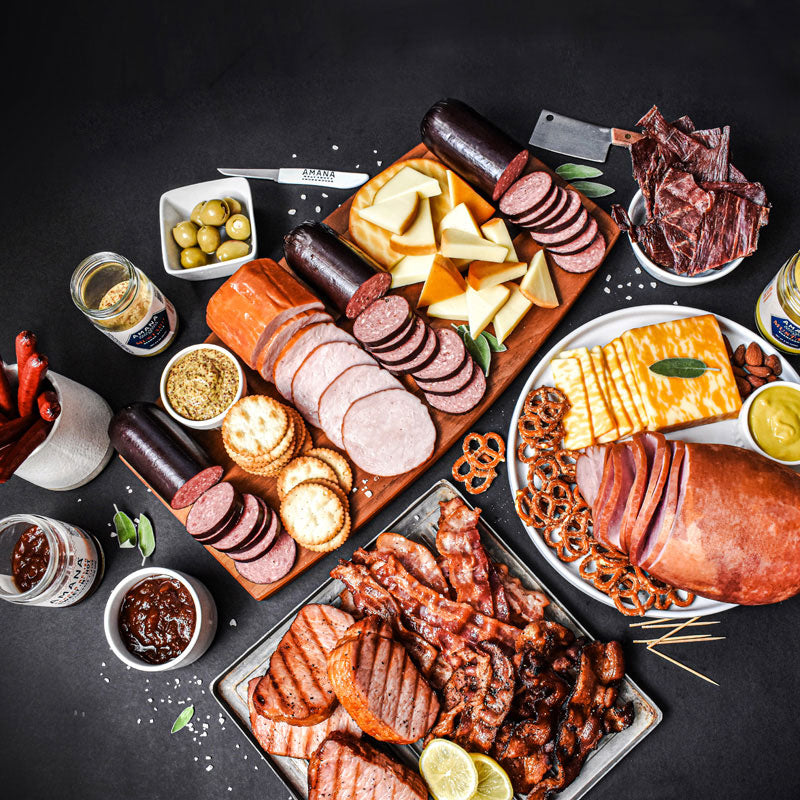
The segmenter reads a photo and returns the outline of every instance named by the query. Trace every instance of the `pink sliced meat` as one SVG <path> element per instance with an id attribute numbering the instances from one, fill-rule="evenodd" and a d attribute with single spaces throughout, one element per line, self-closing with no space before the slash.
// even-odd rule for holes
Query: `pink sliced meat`
<path id="1" fill-rule="evenodd" d="M 471 380 L 474 372 L 477 368 L 474 361 L 469 355 L 462 368 L 454 375 L 450 377 L 436 381 L 425 381 L 417 380 L 418 385 L 426 394 L 443 395 L 454 395 L 461 391 Z"/>
<path id="2" fill-rule="evenodd" d="M 280 521 L 278 514 L 270 508 L 267 508 L 267 513 L 263 527 L 257 540 L 253 541 L 249 546 L 227 554 L 232 560 L 243 563 L 253 561 L 264 555 L 269 549 L 277 537 L 283 530 Z"/>
<path id="3" fill-rule="evenodd" d="M 537 171 L 524 176 L 515 181 L 502 197 L 499 204 L 499 209 L 502 214 L 509 216 L 521 216 L 532 212 L 545 203 L 553 188 L 553 179 L 549 173 L 542 171 Z"/>
<path id="4" fill-rule="evenodd" d="M 357 399 L 385 389 L 399 389 L 403 386 L 395 377 L 385 370 L 373 364 L 351 366 L 329 384 L 320 397 L 318 412 L 321 427 L 332 442 L 338 447 L 344 447 L 341 431 L 343 419 L 348 409 Z"/>
<path id="5" fill-rule="evenodd" d="M 282 532 L 263 556 L 253 561 L 236 563 L 236 569 L 242 577 L 256 584 L 267 584 L 272 583 L 282 578 L 291 571 L 296 559 L 296 543 L 287 532 Z"/>
<path id="6" fill-rule="evenodd" d="M 553 199 L 542 208 L 513 220 L 515 224 L 525 227 L 539 226 L 545 227 L 561 217 L 567 206 L 570 198 L 568 192 L 560 187 L 556 187 Z"/>
<path id="7" fill-rule="evenodd" d="M 320 423 L 318 412 L 320 397 L 328 386 L 349 367 L 359 364 L 378 365 L 373 357 L 356 344 L 349 342 L 329 342 L 320 345 L 309 353 L 295 374 L 291 387 L 292 402 L 305 419 L 313 425 L 319 427 Z"/>
<path id="8" fill-rule="evenodd" d="M 599 520 L 604 509 L 609 499 L 613 487 L 616 462 L 613 456 L 613 452 L 616 445 L 609 445 L 606 450 L 608 450 L 604 465 L 603 475 L 595 501 L 592 506 L 592 520 Z"/>
<path id="9" fill-rule="evenodd" d="M 606 241 L 599 232 L 591 245 L 575 255 L 567 255 L 551 254 L 552 258 L 556 265 L 568 272 L 575 273 L 582 273 L 589 272 L 598 267 L 602 263 L 606 250 Z"/>
<path id="10" fill-rule="evenodd" d="M 195 538 L 206 538 L 220 534 L 223 528 L 230 522 L 232 517 L 241 513 L 242 505 L 241 497 L 233 485 L 226 481 L 215 485 L 203 494 L 191 508 L 186 523 L 187 531 Z"/>
<path id="11" fill-rule="evenodd" d="M 469 358 L 465 345 L 459 334 L 451 328 L 436 328 L 435 332 L 439 343 L 439 353 L 431 364 L 414 372 L 413 376 L 417 382 L 429 382 L 443 380 L 452 377 L 463 368 L 465 363 Z"/>
<path id="12" fill-rule="evenodd" d="M 215 549 L 224 552 L 235 549 L 252 537 L 253 532 L 263 524 L 264 513 L 263 508 L 257 497 L 249 493 L 244 493 L 242 497 L 243 509 L 235 525 L 221 538 L 214 543 Z"/>
<path id="13" fill-rule="evenodd" d="M 576 464 L 576 482 L 581 495 L 589 506 L 594 506 L 603 477 L 605 462 L 608 452 L 607 447 L 594 445 L 587 448 L 578 458 Z"/>
<path id="14" fill-rule="evenodd" d="M 556 218 L 547 221 L 533 222 L 527 226 L 535 233 L 557 233 L 572 225 L 577 219 L 583 208 L 581 196 L 575 191 L 571 189 L 566 189 L 567 198 L 567 202 L 560 215 Z"/>
<path id="15" fill-rule="evenodd" d="M 670 445 L 662 434 L 651 433 L 647 436 L 655 436 L 657 440 L 653 463 L 650 470 L 647 489 L 631 533 L 629 543 L 629 553 L 631 557 L 640 551 L 654 515 L 658 509 L 666 484 L 670 469 L 672 452 Z"/>
<path id="16" fill-rule="evenodd" d="M 416 314 L 411 314 L 406 323 L 396 335 L 384 343 L 378 346 L 366 346 L 371 353 L 380 353 L 390 351 L 397 346 L 402 344 L 407 341 L 409 337 L 413 334 L 415 328 Z"/>
<path id="17" fill-rule="evenodd" d="M 599 227 L 595 218 L 590 216 L 589 224 L 586 229 L 574 240 L 566 244 L 549 246 L 548 249 L 551 254 L 570 255 L 580 252 L 590 246 L 593 242 L 599 231 Z"/>
<path id="18" fill-rule="evenodd" d="M 433 454 L 436 441 L 436 431 L 427 408 L 417 397 L 403 389 L 386 389 L 356 400 L 349 408 L 344 417 L 342 425 L 342 440 L 347 454 L 360 469 L 377 476 L 390 476 L 404 474 L 427 462 Z"/>
<path id="19" fill-rule="evenodd" d="M 576 218 L 571 224 L 559 231 L 545 232 L 532 232 L 533 239 L 542 246 L 565 244 L 577 238 L 585 229 L 589 222 L 589 214 L 585 208 L 581 208 Z"/>
<path id="20" fill-rule="evenodd" d="M 428 327 L 422 318 L 415 315 L 414 320 L 414 326 L 411 334 L 407 340 L 391 349 L 391 350 L 375 353 L 375 357 L 385 366 L 394 368 L 401 367 L 404 363 L 414 359 L 422 349 L 425 343 Z"/>
<path id="21" fill-rule="evenodd" d="M 404 328 L 411 314 L 411 309 L 407 300 L 400 295 L 389 295 L 375 301 L 360 314 L 353 326 L 353 334 L 364 346 L 379 346 L 385 343 L 395 336 Z"/>
<path id="22" fill-rule="evenodd" d="M 631 534 L 647 488 L 650 470 L 653 462 L 657 443 L 656 437 L 645 433 L 634 435 L 630 442 L 626 442 L 625 446 L 629 449 L 634 466 L 634 480 L 627 499 L 622 521 L 620 533 L 620 548 L 625 554 L 629 552 Z"/>
<path id="23" fill-rule="evenodd" d="M 391 367 L 392 371 L 408 373 L 423 369 L 433 362 L 437 356 L 439 351 L 439 340 L 434 329 L 427 325 L 426 328 L 425 340 L 421 349 L 415 357 L 403 362 L 402 364 Z"/>
<path id="24" fill-rule="evenodd" d="M 220 481 L 224 473 L 224 469 L 220 466 L 212 466 L 204 469 L 181 486 L 172 498 L 170 502 L 171 507 L 175 509 L 183 509 L 193 504 L 209 489 Z"/>
<path id="25" fill-rule="evenodd" d="M 425 392 L 426 401 L 433 407 L 446 413 L 455 414 L 462 414 L 470 411 L 477 406 L 485 395 L 486 387 L 486 380 L 482 369 L 475 365 L 471 378 L 465 387 L 455 394 L 442 395 Z"/>
<path id="26" fill-rule="evenodd" d="M 273 377 L 275 385 L 279 393 L 286 399 L 291 401 L 291 386 L 295 373 L 309 353 L 322 343 L 338 341 L 355 343 L 355 339 L 347 332 L 333 323 L 310 326 L 286 353 L 280 356 L 276 362 Z"/>
<path id="27" fill-rule="evenodd" d="M 616 549 L 620 549 L 620 538 L 622 521 L 626 505 L 635 476 L 634 460 L 631 451 L 624 443 L 614 449 L 613 455 L 616 459 L 614 470 L 614 483 L 607 503 L 601 514 L 600 525 L 603 531 L 598 535 L 598 526 L 595 527 L 595 535 L 598 540 Z"/>
<path id="28" fill-rule="evenodd" d="M 304 312 L 287 321 L 275 334 L 263 351 L 256 366 L 262 377 L 271 382 L 273 377 L 274 365 L 283 348 L 298 331 L 310 325 L 334 321 L 328 312 L 313 310 Z"/>

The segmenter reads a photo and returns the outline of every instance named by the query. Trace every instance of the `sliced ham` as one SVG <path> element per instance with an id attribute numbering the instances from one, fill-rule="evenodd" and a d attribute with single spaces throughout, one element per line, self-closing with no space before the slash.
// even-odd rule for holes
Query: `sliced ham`
<path id="1" fill-rule="evenodd" d="M 624 552 L 629 552 L 631 535 L 648 486 L 650 470 L 655 453 L 657 441 L 656 437 L 646 434 L 636 434 L 626 445 L 630 450 L 634 465 L 634 480 L 628 495 L 621 525 L 620 538 L 620 549 Z"/>
<path id="2" fill-rule="evenodd" d="M 628 543 L 630 553 L 638 552 L 648 531 L 654 515 L 658 510 L 667 481 L 671 463 L 671 448 L 665 437 L 661 434 L 648 432 L 647 437 L 656 437 L 656 447 L 652 465 L 649 471 L 648 485 Z"/>
<path id="3" fill-rule="evenodd" d="M 275 332 L 262 351 L 256 363 L 256 370 L 267 380 L 272 382 L 275 361 L 282 351 L 284 347 L 294 336 L 299 331 L 311 325 L 333 321 L 331 316 L 327 312 L 316 310 L 309 310 L 297 314 L 283 322 Z"/>
<path id="4" fill-rule="evenodd" d="M 594 532 L 597 539 L 608 546 L 620 550 L 620 537 L 624 513 L 635 477 L 635 467 L 633 455 L 627 444 L 620 444 L 613 449 L 612 456 L 614 460 L 614 475 L 613 482 L 608 499 L 600 515 L 600 521 L 596 522 Z"/>
<path id="5" fill-rule="evenodd" d="M 603 446 L 589 446 L 579 457 L 576 464 L 576 478 L 578 487 L 582 496 L 588 505 L 593 507 L 595 503 L 603 476 L 604 468 L 608 450 Z"/>

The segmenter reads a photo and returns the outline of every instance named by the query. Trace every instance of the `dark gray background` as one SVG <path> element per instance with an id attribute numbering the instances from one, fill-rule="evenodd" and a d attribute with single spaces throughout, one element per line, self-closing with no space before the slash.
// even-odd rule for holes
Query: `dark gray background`
<path id="1" fill-rule="evenodd" d="M 647 4 L 462 2 L 442 3 L 299 3 L 134 4 L 15 6 L 3 32 L 4 94 L 0 350 L 7 358 L 18 329 L 34 328 L 54 369 L 97 389 L 116 409 L 131 400 L 156 398 L 161 368 L 175 349 L 205 338 L 204 304 L 221 281 L 194 283 L 166 277 L 160 261 L 158 197 L 169 188 L 214 178 L 216 165 L 307 166 L 377 171 L 418 142 L 418 122 L 431 103 L 448 94 L 468 101 L 524 142 L 542 106 L 609 125 L 630 126 L 655 102 L 671 117 L 689 113 L 701 127 L 732 124 L 732 157 L 745 174 L 766 184 L 774 208 L 757 253 L 732 275 L 703 289 L 650 288 L 624 238 L 546 346 L 597 315 L 628 305 L 681 302 L 732 317 L 751 328 L 757 294 L 798 246 L 798 70 L 796 28 L 778 5 L 753 2 L 670 4 L 655 17 Z M 0 604 L 0 767 L 5 795 L 23 798 L 106 798 L 283 797 L 287 794 L 230 720 L 221 724 L 209 682 L 325 578 L 336 557 L 332 555 L 265 603 L 252 600 L 116 459 L 96 481 L 77 491 L 51 494 L 14 478 L 0 490 L 0 513 L 37 512 L 79 524 L 101 537 L 109 560 L 105 581 L 96 595 L 75 609 L 54 611 Z M 592 798 L 789 798 L 797 788 L 798 600 L 726 612 L 717 631 L 727 640 L 673 651 L 721 683 L 713 687 L 632 646 L 626 620 L 567 585 L 537 554 L 516 518 L 504 472 L 480 501 L 486 515 L 595 635 L 624 639 L 631 673 L 665 710 L 663 725 L 593 790 Z M 115 583 L 140 564 L 135 551 L 120 551 L 108 535 L 113 503 L 154 519 L 158 544 L 152 563 L 186 570 L 208 584 L 220 609 L 220 632 L 206 657 L 186 669 L 149 677 L 125 669 L 108 650 L 101 627 L 104 603 Z M 69 299 L 69 274 L 83 257 L 106 248 L 125 254 L 157 282 L 179 309 L 182 330 L 172 350 L 151 360 L 126 355 L 84 321 Z M 282 234 L 303 218 L 322 218 L 344 198 L 336 193 L 252 181 L 261 256 L 278 256 Z M 368 539 L 435 480 L 449 473 L 453 451 L 344 546 L 342 556 Z M 604 168 L 618 200 L 626 204 L 634 189 L 627 152 L 615 150 Z M 480 429 L 506 432 L 527 369 L 481 422 Z M 182 700 L 196 703 L 198 725 L 208 724 L 205 736 L 168 733 Z M 543 154 L 553 166 L 570 159 Z"/>

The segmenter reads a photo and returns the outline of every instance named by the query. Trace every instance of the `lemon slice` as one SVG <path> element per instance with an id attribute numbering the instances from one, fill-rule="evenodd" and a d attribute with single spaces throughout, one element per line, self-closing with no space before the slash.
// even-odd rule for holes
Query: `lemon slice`
<path id="1" fill-rule="evenodd" d="M 437 800 L 471 800 L 478 787 L 478 771 L 469 753 L 458 745 L 445 739 L 435 738 L 427 745 L 420 756 L 419 768 L 431 794 Z"/>
<path id="2" fill-rule="evenodd" d="M 478 775 L 478 786 L 471 800 L 513 800 L 513 788 L 507 773 L 494 759 L 479 753 L 469 753 L 470 757 L 475 765 Z"/>

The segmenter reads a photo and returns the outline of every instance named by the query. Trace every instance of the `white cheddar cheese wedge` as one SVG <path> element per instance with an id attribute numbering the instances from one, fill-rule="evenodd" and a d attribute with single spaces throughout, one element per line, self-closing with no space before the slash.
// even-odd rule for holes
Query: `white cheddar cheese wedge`
<path id="1" fill-rule="evenodd" d="M 500 218 L 496 218 L 490 220 L 481 226 L 480 230 L 485 238 L 497 244 L 507 247 L 508 253 L 506 260 L 516 262 L 518 259 L 512 240 L 504 221 Z"/>
<path id="2" fill-rule="evenodd" d="M 363 219 L 395 234 L 401 234 L 405 232 L 413 220 L 417 212 L 420 195 L 416 193 L 406 193 L 377 204 L 359 209 L 357 213 Z"/>
<path id="3" fill-rule="evenodd" d="M 489 202 L 485 200 L 468 184 L 451 170 L 447 170 L 447 174 L 449 198 L 452 206 L 455 207 L 462 203 L 466 204 L 474 219 L 479 223 L 489 219 L 495 213 L 495 209 Z"/>
<path id="4" fill-rule="evenodd" d="M 404 255 L 419 255 L 436 254 L 436 241 L 432 219 L 429 198 L 420 197 L 417 214 L 412 224 L 404 234 L 392 234 L 390 241 L 391 249 Z"/>
<path id="5" fill-rule="evenodd" d="M 416 256 L 408 255 L 403 257 L 391 270 L 392 281 L 391 288 L 393 289 L 426 281 L 436 257 L 435 253 L 430 255 Z"/>
<path id="6" fill-rule="evenodd" d="M 525 262 L 502 262 L 498 263 L 486 261 L 473 261 L 470 265 L 466 282 L 477 291 L 518 279 L 524 276 L 529 268 Z"/>
<path id="7" fill-rule="evenodd" d="M 479 228 L 465 203 L 461 203 L 448 212 L 442 220 L 440 224 L 440 232 L 446 229 L 451 229 L 460 230 L 481 238 L 481 233 Z"/>
<path id="8" fill-rule="evenodd" d="M 463 321 L 468 319 L 468 310 L 466 293 L 441 301 L 431 304 L 426 310 L 429 317 L 437 318 L 455 321 Z"/>
<path id="9" fill-rule="evenodd" d="M 496 244 L 480 237 L 455 229 L 447 229 L 442 232 L 440 252 L 444 255 L 456 259 L 480 260 L 496 262 L 501 262 L 505 260 L 509 250 L 504 246 Z"/>
<path id="10" fill-rule="evenodd" d="M 493 325 L 496 338 L 501 344 L 508 337 L 527 314 L 533 304 L 520 290 L 517 284 L 511 283 L 506 285 L 510 291 L 508 299 L 496 313 L 493 320 Z"/>
<path id="11" fill-rule="evenodd" d="M 544 250 L 540 250 L 534 256 L 527 271 L 520 284 L 521 291 L 537 306 L 545 308 L 556 308 L 559 304 L 545 256 Z"/>
<path id="12" fill-rule="evenodd" d="M 404 167 L 383 186 L 378 190 L 373 199 L 373 205 L 386 201 L 394 197 L 408 193 L 415 193 L 428 198 L 437 196 L 442 193 L 442 188 L 437 179 L 426 175 L 410 167 Z"/>
<path id="13" fill-rule="evenodd" d="M 466 294 L 467 300 L 468 320 L 471 338 L 476 339 L 480 334 L 492 321 L 496 314 L 509 298 L 511 292 L 507 286 L 500 285 L 479 291 L 475 291 L 468 284 Z"/>

